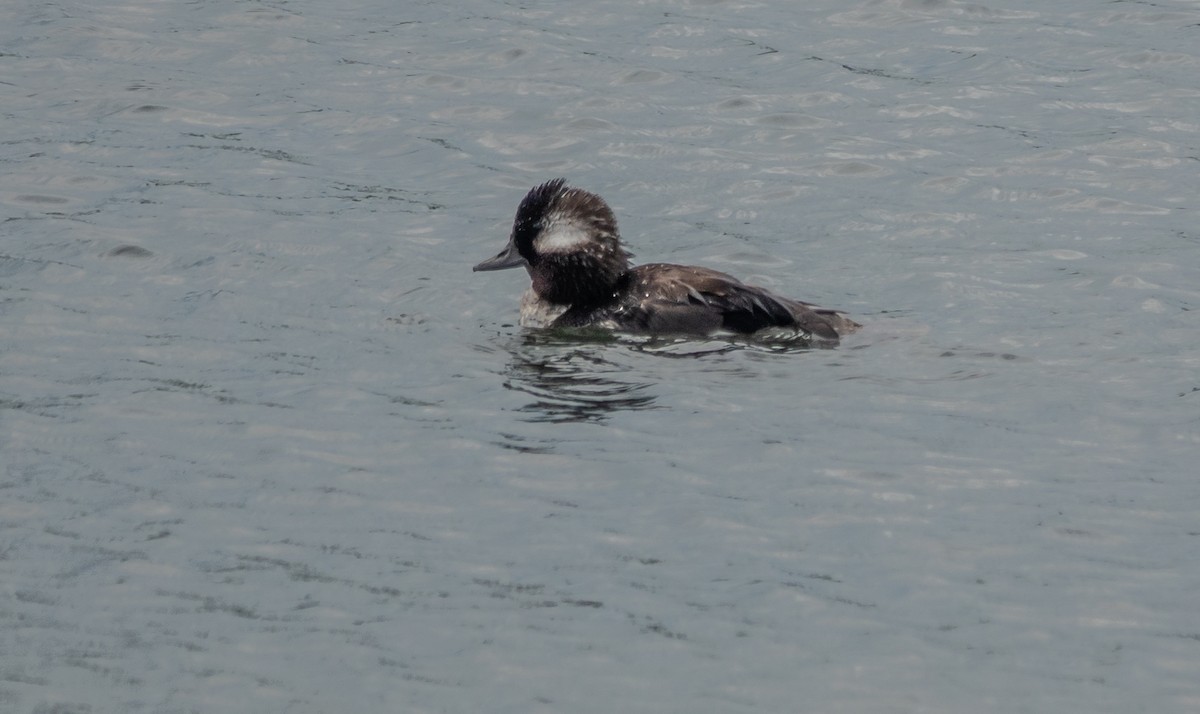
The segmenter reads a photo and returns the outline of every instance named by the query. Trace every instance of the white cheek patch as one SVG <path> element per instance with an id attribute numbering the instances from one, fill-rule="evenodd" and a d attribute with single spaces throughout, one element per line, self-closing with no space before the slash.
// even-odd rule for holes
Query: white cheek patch
<path id="1" fill-rule="evenodd" d="M 540 254 L 574 252 L 588 244 L 591 239 L 589 232 L 582 226 L 574 221 L 559 219 L 553 219 L 548 221 L 545 227 L 534 240 L 534 249 Z"/>

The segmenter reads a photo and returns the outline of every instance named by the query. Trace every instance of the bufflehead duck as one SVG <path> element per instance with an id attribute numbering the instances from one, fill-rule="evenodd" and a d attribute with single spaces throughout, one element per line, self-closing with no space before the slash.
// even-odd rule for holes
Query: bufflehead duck
<path id="1" fill-rule="evenodd" d="M 474 272 L 524 267 L 533 281 L 521 301 L 520 325 L 528 327 L 593 327 L 630 333 L 704 335 L 720 334 L 767 335 L 773 338 L 830 342 L 861 327 L 838 311 L 775 295 L 760 287 L 747 285 L 730 275 L 702 267 L 657 263 L 631 267 L 631 255 L 621 244 L 614 213 L 603 199 L 595 194 L 567 186 L 564 179 L 554 179 L 530 190 L 520 203 L 507 246 L 497 255 L 474 266 Z"/>

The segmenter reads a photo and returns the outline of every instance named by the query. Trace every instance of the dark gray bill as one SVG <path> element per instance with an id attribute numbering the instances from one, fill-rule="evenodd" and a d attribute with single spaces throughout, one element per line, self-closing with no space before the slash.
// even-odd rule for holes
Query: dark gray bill
<path id="1" fill-rule="evenodd" d="M 514 245 L 510 243 L 496 256 L 480 263 L 473 267 L 473 271 L 488 271 L 505 269 L 519 267 L 525 265 L 525 260 L 516 249 Z"/>

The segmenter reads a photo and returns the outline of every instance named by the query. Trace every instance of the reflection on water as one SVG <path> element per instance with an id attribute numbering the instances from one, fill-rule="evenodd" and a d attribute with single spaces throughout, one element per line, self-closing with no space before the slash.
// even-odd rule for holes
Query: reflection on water
<path id="1" fill-rule="evenodd" d="M 658 380 L 647 377 L 654 372 L 637 371 L 640 379 L 631 378 L 631 365 L 621 363 L 624 356 L 644 367 L 643 356 L 652 356 L 672 359 L 715 360 L 732 353 L 748 351 L 766 354 L 800 353 L 830 348 L 824 345 L 816 347 L 804 342 L 788 341 L 773 342 L 742 339 L 700 339 L 615 335 L 601 331 L 542 331 L 518 334 L 509 348 L 512 358 L 506 371 L 504 387 L 534 396 L 535 400 L 520 409 L 526 421 L 556 423 L 606 420 L 613 412 L 656 408 L 656 395 L 649 393 Z M 728 373 L 732 365 L 723 360 L 712 367 Z"/>
<path id="2" fill-rule="evenodd" d="M 520 409 L 527 421 L 558 423 L 564 422 L 603 421 L 613 412 L 654 408 L 655 396 L 646 392 L 653 385 L 621 379 L 628 370 L 610 359 L 607 353 L 618 342 L 609 335 L 567 336 L 551 333 L 529 333 L 517 336 L 511 349 L 512 359 L 506 372 L 504 387 L 531 395 L 535 400 Z"/>

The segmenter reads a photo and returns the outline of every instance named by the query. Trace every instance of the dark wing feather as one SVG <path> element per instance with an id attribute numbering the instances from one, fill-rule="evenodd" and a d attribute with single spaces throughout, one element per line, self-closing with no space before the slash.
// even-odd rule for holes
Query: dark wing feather
<path id="1" fill-rule="evenodd" d="M 747 285 L 727 274 L 705 268 L 664 264 L 648 264 L 632 269 L 630 297 L 635 303 L 621 310 L 626 328 L 657 332 L 708 333 L 721 329 L 747 334 L 774 327 L 794 328 L 825 340 L 838 340 L 840 327 L 845 333 L 859 326 L 834 311 L 777 296 L 762 288 Z"/>

